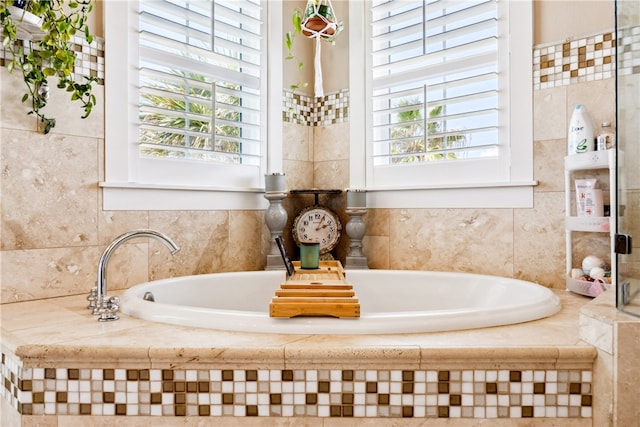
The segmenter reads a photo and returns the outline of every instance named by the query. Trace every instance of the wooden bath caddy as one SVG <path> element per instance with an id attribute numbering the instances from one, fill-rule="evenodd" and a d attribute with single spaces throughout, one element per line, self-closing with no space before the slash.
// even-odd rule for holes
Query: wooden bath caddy
<path id="1" fill-rule="evenodd" d="M 344 270 L 340 261 L 321 261 L 318 269 L 301 270 L 299 261 L 293 261 L 294 273 L 285 283 L 281 284 L 270 304 L 270 317 L 289 318 L 299 316 L 305 316 L 349 318 L 355 318 L 360 317 L 360 305 L 352 286 L 346 282 Z"/>

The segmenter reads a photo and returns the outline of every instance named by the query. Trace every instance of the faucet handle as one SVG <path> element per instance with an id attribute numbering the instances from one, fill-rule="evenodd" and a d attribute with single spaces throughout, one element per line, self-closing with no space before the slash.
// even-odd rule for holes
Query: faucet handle
<path id="1" fill-rule="evenodd" d="M 86 298 L 89 303 L 87 307 L 89 309 L 93 311 L 96 307 L 97 305 L 96 300 L 97 302 L 97 287 L 93 287 L 95 288 L 92 288 L 89 294 Z"/>
<path id="2" fill-rule="evenodd" d="M 120 307 L 120 299 L 116 296 L 112 296 L 103 301 L 102 305 L 96 310 L 99 315 L 98 321 L 102 322 L 118 320 L 120 318 L 117 314 Z"/>
<path id="3" fill-rule="evenodd" d="M 120 307 L 120 298 L 117 296 L 112 296 L 111 298 L 110 296 L 107 302 L 109 308 L 115 311 L 118 311 Z"/>

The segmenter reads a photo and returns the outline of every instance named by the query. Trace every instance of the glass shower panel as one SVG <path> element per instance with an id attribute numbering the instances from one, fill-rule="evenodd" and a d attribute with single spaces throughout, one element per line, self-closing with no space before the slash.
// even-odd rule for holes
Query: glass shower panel
<path id="1" fill-rule="evenodd" d="M 636 0 L 616 0 L 617 61 L 616 66 L 617 101 L 617 145 L 618 167 L 617 179 L 618 201 L 618 214 L 616 243 L 617 253 L 617 306 L 619 310 L 640 317 L 640 44 L 637 39 L 640 29 L 640 2 Z"/>

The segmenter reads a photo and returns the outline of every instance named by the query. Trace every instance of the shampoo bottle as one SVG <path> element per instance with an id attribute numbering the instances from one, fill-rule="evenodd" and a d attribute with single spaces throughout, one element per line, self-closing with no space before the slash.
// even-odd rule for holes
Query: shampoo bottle
<path id="1" fill-rule="evenodd" d="M 594 151 L 594 130 L 593 125 L 585 106 L 578 103 L 575 108 L 571 117 L 568 133 L 568 154 L 573 154 L 582 153 L 590 151 Z"/>

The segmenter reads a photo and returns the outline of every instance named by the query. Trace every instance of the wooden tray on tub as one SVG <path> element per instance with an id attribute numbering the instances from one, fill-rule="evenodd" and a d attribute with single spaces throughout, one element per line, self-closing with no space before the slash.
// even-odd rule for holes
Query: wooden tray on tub
<path id="1" fill-rule="evenodd" d="M 340 261 L 321 261 L 318 269 L 302 270 L 298 261 L 294 261 L 294 274 L 280 286 L 270 304 L 270 316 L 284 318 L 303 316 L 350 318 L 360 317 L 360 305 L 352 285 L 346 282 L 345 273 Z"/>

